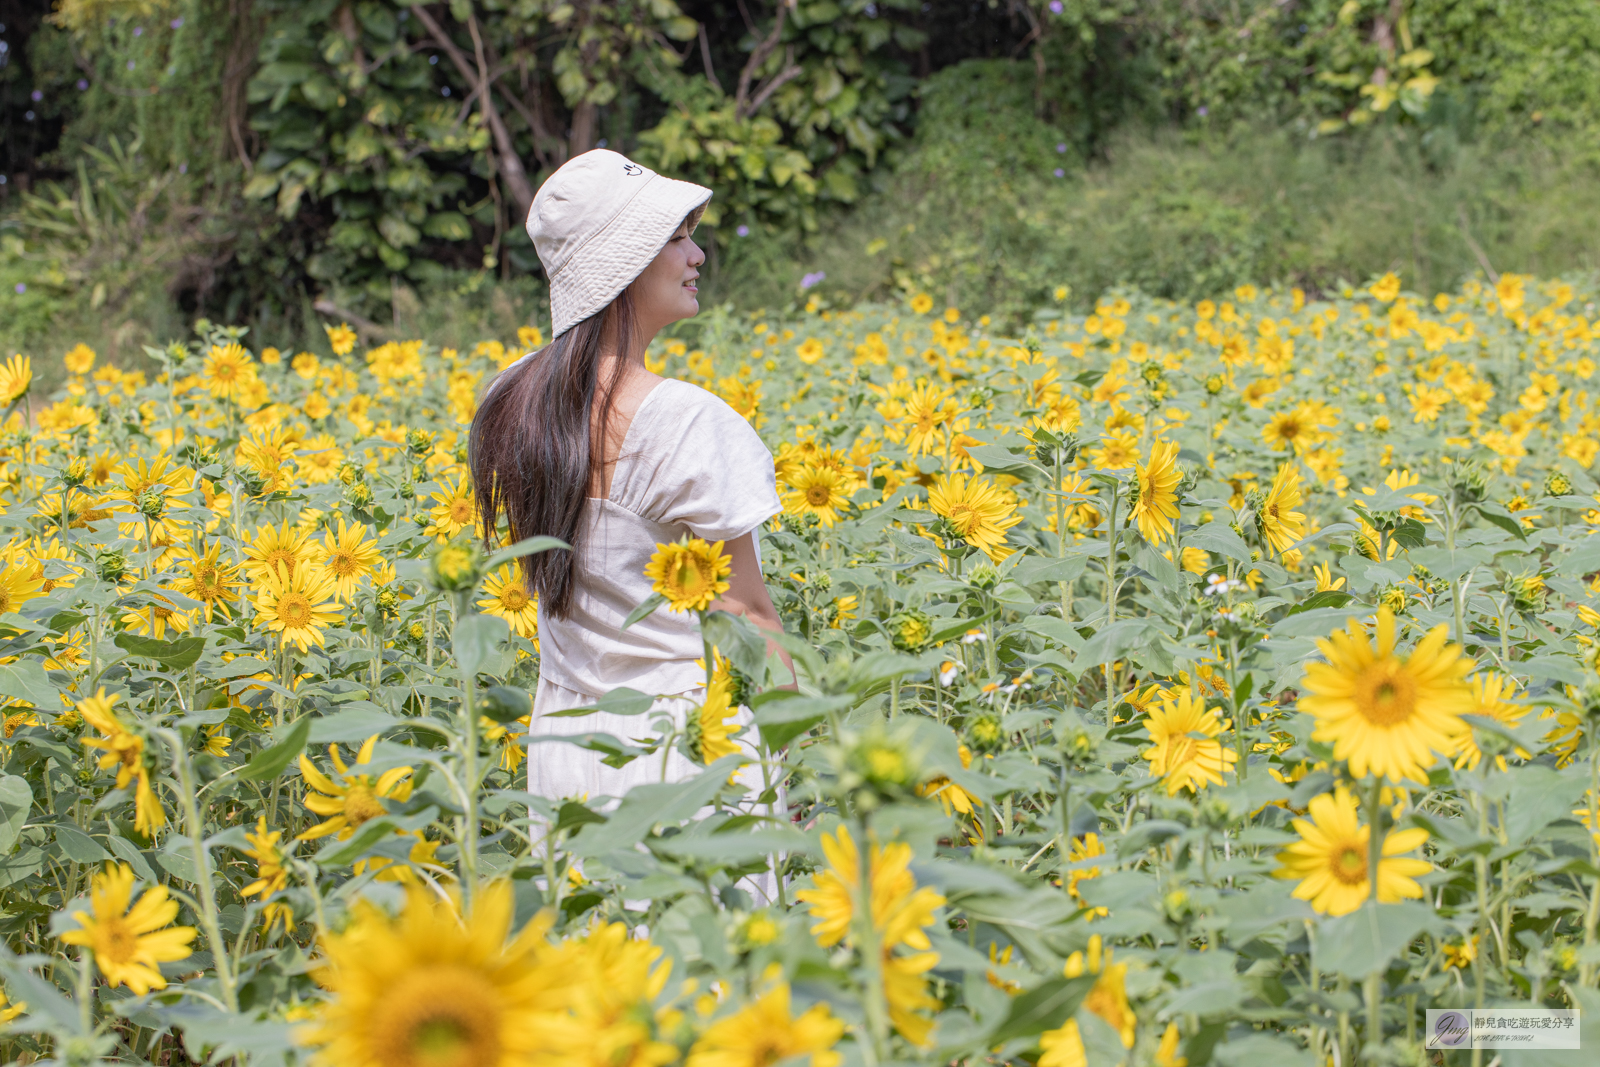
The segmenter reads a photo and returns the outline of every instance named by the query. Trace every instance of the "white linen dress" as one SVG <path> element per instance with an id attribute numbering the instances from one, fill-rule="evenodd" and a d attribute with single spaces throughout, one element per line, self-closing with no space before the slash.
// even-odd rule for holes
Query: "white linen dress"
<path id="1" fill-rule="evenodd" d="M 540 614 L 540 675 L 530 730 L 532 737 L 604 732 L 622 740 L 648 736 L 654 711 L 671 710 L 680 729 L 704 688 L 703 647 L 696 616 L 662 608 L 624 632 L 621 623 L 652 591 L 644 570 L 659 544 L 688 536 L 728 542 L 753 532 L 780 510 L 772 455 L 747 421 L 716 396 L 690 383 L 666 378 L 646 395 L 629 425 L 616 461 L 608 499 L 589 498 L 584 517 L 584 535 L 575 564 L 572 610 L 566 619 Z M 638 784 L 663 781 L 662 756 L 641 757 L 617 769 L 602 764 L 603 755 L 564 742 L 539 742 L 529 747 L 528 789 L 548 799 L 619 797 Z M 577 717 L 549 718 L 550 713 L 586 706 L 619 686 L 661 697 L 649 715 L 625 716 L 603 712 Z M 700 773 L 701 769 L 675 750 L 667 757 L 665 781 L 678 781 Z M 747 737 L 741 743 L 754 755 L 755 747 Z M 741 709 L 741 724 L 748 724 L 748 712 Z"/>

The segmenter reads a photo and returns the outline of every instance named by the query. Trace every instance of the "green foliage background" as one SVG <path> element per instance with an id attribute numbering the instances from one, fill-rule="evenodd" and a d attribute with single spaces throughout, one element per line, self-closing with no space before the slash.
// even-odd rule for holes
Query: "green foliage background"
<path id="1" fill-rule="evenodd" d="M 1022 320 L 1063 283 L 1084 299 L 1121 282 L 1173 297 L 1217 291 L 1249 277 L 1320 287 L 1396 266 L 1423 287 L 1445 288 L 1485 265 L 1552 272 L 1590 265 L 1600 9 L 1581 0 L 1201 0 L 1008 0 L 1004 2 L 633 0 L 465 0 L 419 5 L 385 0 L 64 0 L 50 19 L 13 2 L 0 88 L 0 342 L 26 348 L 64 325 L 119 352 L 176 334 L 197 314 L 250 323 L 284 340 L 332 315 L 424 332 L 490 328 L 498 318 L 537 319 L 537 261 L 519 223 L 541 177 L 575 153 L 603 144 L 718 191 L 703 235 L 713 247 L 709 296 L 753 308 L 793 300 L 801 275 L 823 271 L 836 296 L 855 300 L 919 286 Z"/>

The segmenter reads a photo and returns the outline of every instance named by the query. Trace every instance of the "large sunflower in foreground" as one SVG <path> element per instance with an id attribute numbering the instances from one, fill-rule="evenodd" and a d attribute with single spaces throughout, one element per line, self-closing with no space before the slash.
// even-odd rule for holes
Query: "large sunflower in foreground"
<path id="1" fill-rule="evenodd" d="M 1137 464 L 1135 474 L 1138 491 L 1138 498 L 1131 515 L 1145 540 L 1153 544 L 1161 543 L 1169 537 L 1179 516 L 1177 488 L 1183 476 L 1175 463 L 1179 447 L 1176 442 L 1158 441 L 1153 444 L 1148 463 Z"/>
<path id="2" fill-rule="evenodd" d="M 303 654 L 312 644 L 321 647 L 324 642 L 324 628 L 338 620 L 335 578 L 327 572 L 306 563 L 297 564 L 292 570 L 279 563 L 276 574 L 261 578 L 261 587 L 256 599 L 256 626 L 281 634 L 282 644 L 294 643 Z"/>
<path id="3" fill-rule="evenodd" d="M 792 1015 L 790 986 L 780 981 L 771 989 L 735 1013 L 711 1025 L 690 1050 L 686 1067 L 763 1067 L 793 1057 L 809 1055 L 811 1067 L 836 1067 L 842 1057 L 831 1049 L 844 1034 L 844 1024 L 834 1017 L 826 1003 L 817 1003 L 798 1016 Z"/>
<path id="4" fill-rule="evenodd" d="M 26 395 L 30 388 L 32 380 L 31 358 L 17 353 L 7 362 L 0 365 L 0 405 L 12 405 Z"/>
<path id="5" fill-rule="evenodd" d="M 1442 624 L 1428 633 L 1407 658 L 1396 655 L 1396 618 L 1386 609 L 1379 610 L 1376 623 L 1376 643 L 1371 642 L 1361 624 L 1352 619 L 1348 627 L 1316 642 L 1328 662 L 1308 664 L 1301 687 L 1308 695 L 1300 698 L 1300 708 L 1316 717 L 1313 740 L 1334 743 L 1334 758 L 1347 761 L 1354 777 L 1375 775 L 1395 781 L 1405 778 L 1426 784 L 1427 770 L 1438 755 L 1454 755 L 1466 727 L 1460 716 L 1475 710 L 1475 697 L 1465 680 L 1475 664 L 1455 645 L 1447 645 L 1446 627 Z"/>
<path id="6" fill-rule="evenodd" d="M 1007 531 L 1022 521 L 1013 503 L 990 480 L 975 476 L 970 478 L 961 472 L 939 476 L 928 490 L 929 506 L 934 513 L 946 519 L 959 536 L 997 562 L 1012 552 L 1005 544 Z"/>
<path id="7" fill-rule="evenodd" d="M 652 581 L 653 591 L 665 598 L 670 609 L 675 612 L 704 611 L 721 594 L 728 590 L 732 559 L 722 551 L 724 542 L 709 544 L 702 539 L 686 537 L 678 542 L 657 544 L 657 550 L 645 568 L 644 576 Z"/>
<path id="8" fill-rule="evenodd" d="M 1370 826 L 1360 824 L 1358 801 L 1343 785 L 1332 793 L 1313 798 L 1308 805 L 1309 818 L 1294 819 L 1293 826 L 1302 837 L 1279 852 L 1280 868 L 1273 872 L 1275 877 L 1300 881 L 1291 895 L 1309 902 L 1318 913 L 1338 916 L 1357 910 L 1371 895 L 1369 867 Z M 1428 861 L 1403 856 L 1421 846 L 1429 838 L 1427 830 L 1416 828 L 1385 834 L 1378 873 L 1378 900 L 1384 904 L 1422 897 L 1424 891 L 1414 878 L 1432 869 Z"/>
<path id="9" fill-rule="evenodd" d="M 331 994 L 314 1023 L 297 1035 L 302 1043 L 321 1046 L 313 1061 L 326 1067 L 534 1067 L 545 1036 L 534 1019 L 559 1001 L 564 975 L 546 964 L 548 915 L 536 918 L 508 943 L 515 903 L 506 882 L 484 887 L 467 916 L 423 887 L 410 887 L 402 914 L 393 920 L 369 901 L 356 902 L 353 920 L 343 933 L 325 935 L 321 964 L 312 977 Z"/>

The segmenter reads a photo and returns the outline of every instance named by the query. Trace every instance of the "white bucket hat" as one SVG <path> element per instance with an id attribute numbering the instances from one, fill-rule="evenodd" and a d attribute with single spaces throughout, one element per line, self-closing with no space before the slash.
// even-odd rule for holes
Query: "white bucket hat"
<path id="1" fill-rule="evenodd" d="M 552 312 L 552 339 L 607 306 L 651 263 L 686 217 L 693 232 L 713 191 L 697 184 L 666 178 L 612 151 L 597 148 L 570 159 L 541 185 L 531 205 L 526 227 L 547 274 Z"/>

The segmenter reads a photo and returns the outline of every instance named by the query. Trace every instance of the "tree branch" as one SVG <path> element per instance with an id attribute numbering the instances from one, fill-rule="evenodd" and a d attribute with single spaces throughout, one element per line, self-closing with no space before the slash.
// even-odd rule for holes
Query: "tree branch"
<path id="1" fill-rule="evenodd" d="M 705 72 L 709 81 L 719 92 L 723 92 L 723 88 L 714 71 L 711 56 L 705 25 L 701 22 L 698 26 L 698 39 Z"/>
<path id="2" fill-rule="evenodd" d="M 775 50 L 780 42 L 788 9 L 787 3 L 780 3 L 774 27 L 771 33 L 755 47 L 740 73 L 735 96 L 735 114 L 741 119 L 750 116 L 759 105 L 750 106 L 750 85 L 758 70 Z"/>
<path id="3" fill-rule="evenodd" d="M 410 7 L 479 98 L 480 106 L 496 146 L 497 166 L 513 199 L 524 217 L 533 203 L 533 190 L 516 151 L 510 132 L 493 101 L 493 93 L 484 90 L 491 84 L 483 51 L 483 46 L 475 18 L 469 16 L 468 28 L 473 38 L 477 62 L 472 63 L 423 5 Z"/>

